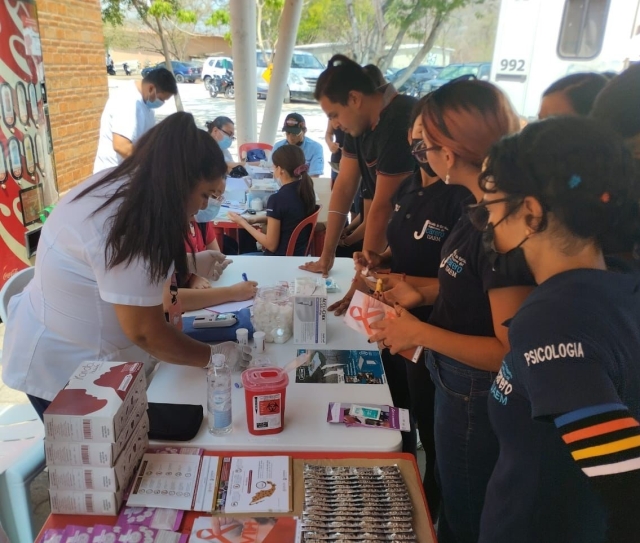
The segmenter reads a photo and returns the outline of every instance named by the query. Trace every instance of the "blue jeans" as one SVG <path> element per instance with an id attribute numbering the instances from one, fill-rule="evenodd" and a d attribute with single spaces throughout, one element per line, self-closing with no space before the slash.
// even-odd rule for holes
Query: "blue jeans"
<path id="1" fill-rule="evenodd" d="M 436 474 L 440 487 L 442 498 L 438 523 L 438 543 L 477 543 L 481 516 L 487 485 L 498 457 L 499 449 L 498 442 L 489 422 L 488 411 L 488 393 L 497 374 L 472 368 L 442 354 L 429 352 L 426 363 L 435 386 L 435 413 L 434 432 L 436 455 Z"/>

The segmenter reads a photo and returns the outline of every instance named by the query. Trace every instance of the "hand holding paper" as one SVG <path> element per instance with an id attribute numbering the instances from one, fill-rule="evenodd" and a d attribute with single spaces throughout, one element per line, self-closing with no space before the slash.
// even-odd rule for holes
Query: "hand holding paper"
<path id="1" fill-rule="evenodd" d="M 414 362 L 418 361 L 422 352 L 423 348 L 406 339 L 412 335 L 407 332 L 416 324 L 420 324 L 419 320 L 414 317 L 407 311 L 400 307 L 395 309 L 374 298 L 356 290 L 354 294 L 344 319 L 345 324 L 351 328 L 369 337 L 371 341 L 379 342 L 385 347 L 389 348 L 392 354 L 399 353 L 406 358 Z"/>

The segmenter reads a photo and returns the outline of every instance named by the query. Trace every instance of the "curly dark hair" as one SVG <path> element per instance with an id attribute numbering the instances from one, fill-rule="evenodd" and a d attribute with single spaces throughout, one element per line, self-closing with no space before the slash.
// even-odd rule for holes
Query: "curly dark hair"
<path id="1" fill-rule="evenodd" d="M 557 117 L 530 124 L 519 133 L 505 138 L 492 147 L 479 180 L 481 188 L 486 192 L 503 191 L 511 200 L 511 209 L 516 209 L 524 197 L 531 196 L 539 201 L 545 211 L 545 218 L 534 227 L 540 232 L 548 226 L 550 216 L 572 236 L 584 240 L 593 240 L 606 254 L 626 252 L 640 239 L 640 186 L 631 154 L 620 137 L 612 131 L 587 118 L 579 117 Z"/>

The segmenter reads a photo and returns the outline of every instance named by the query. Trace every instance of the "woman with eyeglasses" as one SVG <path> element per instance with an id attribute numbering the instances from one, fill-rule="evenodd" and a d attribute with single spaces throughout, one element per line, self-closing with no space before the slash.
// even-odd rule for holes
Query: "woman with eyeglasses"
<path id="1" fill-rule="evenodd" d="M 229 170 L 241 164 L 241 163 L 235 161 L 229 150 L 233 143 L 236 139 L 235 134 L 235 123 L 228 117 L 224 116 L 220 116 L 211 121 L 206 121 L 206 128 L 210 135 L 218 144 L 222 150 Z"/>
<path id="2" fill-rule="evenodd" d="M 387 228 L 388 249 L 382 254 L 367 251 L 354 253 L 357 268 L 368 268 L 371 276 L 383 279 L 385 288 L 390 288 L 402 280 L 418 287 L 436 283 L 442 246 L 463 211 L 462 203 L 470 194 L 466 187 L 447 185 L 432 171 L 427 162 L 423 137 L 422 112 L 427 96 L 416 103 L 411 113 L 408 134 L 417 166 L 416 171 L 403 182 L 394 198 L 394 210 Z M 411 409 L 412 418 L 417 423 L 426 457 L 426 466 L 423 484 L 430 510 L 434 517 L 437 513 L 440 499 L 440 495 L 435 478 L 435 450 L 433 436 L 434 389 L 424 362 L 414 363 L 397 354 L 393 355 L 385 348 L 382 355 L 388 382 L 395 406 Z M 416 455 L 416 434 L 403 432 L 403 450 Z M 431 306 L 422 306 L 411 310 L 412 314 L 422 321 L 427 323 L 431 310 Z M 376 273 L 386 269 L 391 273 Z"/>
<path id="3" fill-rule="evenodd" d="M 494 271 L 492 263 L 483 249 L 482 234 L 464 213 L 442 247 L 437 284 L 417 289 L 402 281 L 384 295 L 387 300 L 398 302 L 405 307 L 434 304 L 428 323 L 423 323 L 398 306 L 396 319 L 381 321 L 372 325 L 379 330 L 372 338 L 395 353 L 420 345 L 428 349 L 427 365 L 436 389 L 434 426 L 437 476 L 442 496 L 438 525 L 438 540 L 442 543 L 478 543 L 480 518 L 486 486 L 498 456 L 498 443 L 488 420 L 487 401 L 489 391 L 508 347 L 507 329 L 503 325 L 515 312 L 530 291 L 531 277 L 506 277 Z M 484 194 L 478 183 L 482 163 L 492 144 L 519 129 L 519 120 L 504 94 L 491 83 L 474 80 L 451 82 L 429 95 L 423 109 L 423 131 L 429 165 L 445 182 L 466 187 L 472 194 L 465 203 L 472 205 L 481 201 Z"/>
<path id="4" fill-rule="evenodd" d="M 226 171 L 223 154 L 207 133 L 197 128 L 192 115 L 178 111 L 142 135 L 131 154 L 117 167 L 94 175 L 73 189 L 61 199 L 42 228 L 34 277 L 24 290 L 10 300 L 2 356 L 3 380 L 8 386 L 26 393 L 40 417 L 80 364 L 87 360 L 122 360 L 148 362 L 152 357 L 166 362 L 203 368 L 209 365 L 211 346 L 188 338 L 168 322 L 163 309 L 164 286 L 175 270 L 179 273 L 195 272 L 208 278 L 221 262 L 218 254 L 208 251 L 191 259 L 185 250 L 190 218 L 207 204 L 210 197 L 218 195 L 219 185 Z"/>
<path id="5" fill-rule="evenodd" d="M 640 363 L 640 281 L 637 275 L 607 271 L 604 253 L 629 251 L 640 235 L 640 185 L 630 153 L 620 137 L 589 119 L 557 118 L 529 125 L 521 134 L 503 140 L 492 149 L 480 179 L 488 225 L 483 233 L 486 249 L 497 267 L 513 275 L 526 267 L 539 284 L 508 324 L 510 348 L 492 387 L 489 402 L 489 415 L 499 442 L 500 454 L 487 488 L 479 541 L 483 543 L 620 543 L 640 541 Z"/>

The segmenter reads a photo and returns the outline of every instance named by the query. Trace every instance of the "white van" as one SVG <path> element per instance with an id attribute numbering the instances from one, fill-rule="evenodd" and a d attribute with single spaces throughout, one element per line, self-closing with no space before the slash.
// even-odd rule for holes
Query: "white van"
<path id="1" fill-rule="evenodd" d="M 287 88 L 285 93 L 284 102 L 288 103 L 291 99 L 303 101 L 307 101 L 316 102 L 313 96 L 315 89 L 316 83 L 319 76 L 326 67 L 312 54 L 306 51 L 294 50 L 289 73 Z M 266 97 L 268 87 L 267 83 L 263 80 L 262 75 L 268 65 L 268 58 L 273 62 L 270 51 L 265 51 L 267 59 L 259 49 L 256 53 L 258 84 L 258 91 L 259 97 Z"/>
<path id="2" fill-rule="evenodd" d="M 206 88 L 208 88 L 209 81 L 215 76 L 221 77 L 225 75 L 227 70 L 233 71 L 233 60 L 229 57 L 210 57 L 205 60 L 202 69 L 202 76 L 201 76 Z"/>
<path id="3" fill-rule="evenodd" d="M 542 92 L 555 81 L 568 74 L 589 71 L 603 72 L 608 71 L 619 72 L 624 69 L 630 60 L 635 60 L 640 51 L 633 52 L 633 48 L 638 46 L 637 34 L 640 23 L 640 0 L 502 0 L 490 79 L 506 92 L 519 114 L 527 118 L 537 118 Z"/>

